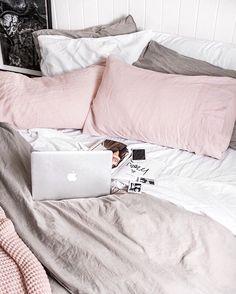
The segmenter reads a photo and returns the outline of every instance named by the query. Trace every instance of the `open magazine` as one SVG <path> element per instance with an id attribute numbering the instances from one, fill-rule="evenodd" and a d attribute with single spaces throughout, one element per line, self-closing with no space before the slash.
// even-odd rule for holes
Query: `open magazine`
<path id="1" fill-rule="evenodd" d="M 123 143 L 111 140 L 101 140 L 97 142 L 90 147 L 89 150 L 111 150 L 113 153 L 112 164 L 112 168 L 115 168 L 119 166 L 129 154 L 129 152 L 127 147 L 128 146 Z"/>
<path id="2" fill-rule="evenodd" d="M 110 150 L 113 152 L 112 169 L 113 167 L 112 176 L 112 190 L 114 193 L 120 190 L 122 190 L 134 193 L 139 193 L 143 192 L 143 189 L 150 185 L 153 186 L 155 185 L 155 174 L 153 174 L 153 161 L 146 161 L 146 156 L 143 158 L 134 158 L 134 155 L 138 152 L 144 151 L 145 155 L 145 150 L 147 146 L 140 146 L 140 144 L 132 144 L 128 146 L 122 142 L 111 140 L 107 140 L 101 139 L 88 148 L 91 150 Z M 154 160 L 155 169 L 156 171 L 156 164 Z"/>

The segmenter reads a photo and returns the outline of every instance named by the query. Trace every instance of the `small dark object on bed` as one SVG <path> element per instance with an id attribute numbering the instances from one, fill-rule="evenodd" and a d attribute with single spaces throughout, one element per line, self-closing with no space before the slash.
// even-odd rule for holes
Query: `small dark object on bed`
<path id="1" fill-rule="evenodd" d="M 132 160 L 134 161 L 141 160 L 145 160 L 146 158 L 145 153 L 145 149 L 133 149 L 132 152 Z"/>

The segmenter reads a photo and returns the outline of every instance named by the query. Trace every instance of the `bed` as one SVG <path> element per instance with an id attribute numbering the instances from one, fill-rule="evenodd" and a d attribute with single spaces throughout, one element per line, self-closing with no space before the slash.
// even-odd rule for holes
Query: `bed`
<path id="1" fill-rule="evenodd" d="M 129 151 L 122 163 L 112 171 L 112 194 L 96 198 L 55 201 L 32 201 L 31 192 L 30 155 L 32 149 L 40 151 L 74 151 L 89 147 L 104 138 L 115 139 L 110 136 L 91 136 L 78 129 L 34 128 L 16 128 L 0 122 L 0 205 L 13 224 L 17 233 L 45 269 L 49 280 L 52 293 L 99 293 L 132 294 L 161 293 L 166 294 L 181 293 L 232 294 L 236 293 L 236 196 L 236 150 L 228 148 L 222 159 L 218 160 L 214 158 L 177 149 L 139 141 L 120 138 L 114 138 L 126 144 Z M 169 35 L 180 35 L 186 37 L 236 44 L 236 1 L 180 1 L 144 1 L 69 0 L 65 1 L 53 0 L 52 4 L 54 29 L 77 29 L 109 22 L 123 15 L 131 13 L 137 22 L 139 29 L 152 29 L 166 34 L 157 37 L 167 44 Z M 156 180 L 154 185 L 143 185 L 142 194 L 134 194 L 126 192 L 129 182 L 143 176 Z M 130 157 L 131 149 L 146 149 L 146 160 L 137 164 Z M 45 293 L 49 291 L 46 284 L 43 292 L 26 289 L 24 293 Z M 18 293 L 9 288 L 5 293 Z M 0 222 L 6 215 L 0 215 Z"/>

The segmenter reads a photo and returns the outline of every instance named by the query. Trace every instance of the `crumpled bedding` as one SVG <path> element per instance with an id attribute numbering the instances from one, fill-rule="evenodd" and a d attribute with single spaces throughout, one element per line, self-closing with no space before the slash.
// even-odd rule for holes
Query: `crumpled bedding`
<path id="1" fill-rule="evenodd" d="M 112 178 L 112 184 L 114 191 L 125 188 L 130 181 L 135 181 L 139 177 L 144 177 L 156 180 L 154 185 L 143 185 L 143 192 L 164 200 L 169 201 L 192 212 L 206 215 L 223 225 L 236 236 L 236 151 L 230 148 L 226 151 L 224 159 L 220 160 L 215 159 L 205 156 L 201 156 L 188 152 L 146 143 L 135 141 L 126 140 L 119 138 L 107 138 L 109 139 L 118 140 L 128 145 L 130 155 L 132 149 L 145 149 L 146 153 L 146 160 L 136 162 L 132 162 L 131 158 L 126 158 L 118 168 L 113 169 Z M 28 141 L 35 150 L 46 151 L 71 151 L 85 149 L 104 138 L 81 134 L 80 130 L 68 129 L 32 129 L 28 130 L 19 130 L 20 134 Z"/>
<path id="2" fill-rule="evenodd" d="M 71 293 L 106 294 L 190 294 L 236 294 L 236 240 L 228 230 L 208 217 L 191 213 L 168 202 L 158 199 L 146 194 L 134 194 L 120 193 L 96 198 L 59 201 L 45 201 L 39 202 L 33 201 L 31 196 L 30 159 L 31 146 L 16 132 L 1 123 L 0 132 L 0 204 L 13 222 L 18 233 L 45 267 L 52 277 Z"/>

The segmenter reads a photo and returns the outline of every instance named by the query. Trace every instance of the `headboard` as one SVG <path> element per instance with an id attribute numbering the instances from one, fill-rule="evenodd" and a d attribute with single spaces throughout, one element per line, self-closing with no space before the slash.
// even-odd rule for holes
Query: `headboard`
<path id="1" fill-rule="evenodd" d="M 53 27 L 58 28 L 69 29 L 82 28 L 98 24 L 104 24 L 112 21 L 124 15 L 131 14 L 133 15 L 140 29 L 149 28 L 157 31 L 203 39 L 213 40 L 232 43 L 236 43 L 236 0 L 51 0 L 52 6 Z"/>

